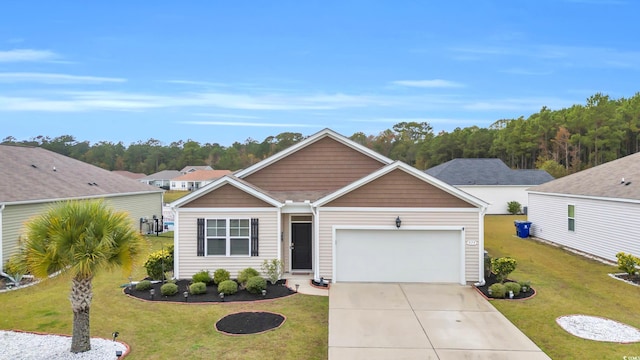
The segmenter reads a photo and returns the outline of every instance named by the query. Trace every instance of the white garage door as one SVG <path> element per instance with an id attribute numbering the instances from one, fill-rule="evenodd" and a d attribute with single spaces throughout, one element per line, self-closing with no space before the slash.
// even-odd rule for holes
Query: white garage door
<path id="1" fill-rule="evenodd" d="M 449 230 L 377 230 L 337 229 L 336 234 L 336 247 L 335 254 L 336 258 L 335 281 L 340 282 L 419 282 L 442 283 L 464 283 L 461 279 L 463 258 L 462 249 L 462 232 Z"/>

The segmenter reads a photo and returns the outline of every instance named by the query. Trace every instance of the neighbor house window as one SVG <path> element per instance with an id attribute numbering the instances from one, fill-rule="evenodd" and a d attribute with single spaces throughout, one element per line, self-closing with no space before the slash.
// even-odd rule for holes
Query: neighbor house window
<path id="1" fill-rule="evenodd" d="M 575 231 L 575 206 L 573 205 L 568 205 L 568 230 L 571 231 Z"/>
<path id="2" fill-rule="evenodd" d="M 229 256 L 250 256 L 250 223 L 249 219 L 206 219 L 206 255 Z"/>

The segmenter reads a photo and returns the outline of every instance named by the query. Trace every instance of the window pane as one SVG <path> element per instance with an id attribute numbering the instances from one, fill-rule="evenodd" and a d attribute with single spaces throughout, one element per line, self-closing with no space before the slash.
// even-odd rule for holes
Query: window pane
<path id="1" fill-rule="evenodd" d="M 222 219 L 209 219 L 211 220 L 207 220 L 207 236 L 217 237 L 220 236 L 226 236 L 226 220 Z"/>
<path id="2" fill-rule="evenodd" d="M 568 217 L 573 218 L 574 218 L 574 214 L 575 210 L 574 205 L 568 205 Z"/>
<path id="3" fill-rule="evenodd" d="M 571 231 L 575 231 L 575 220 L 570 218 L 569 220 L 568 218 L 568 230 Z"/>
<path id="4" fill-rule="evenodd" d="M 226 255 L 226 239 L 215 238 L 213 239 L 207 239 L 207 255 Z"/>
<path id="5" fill-rule="evenodd" d="M 247 219 L 230 219 L 230 236 L 235 236 L 233 237 L 242 236 L 249 236 L 249 220 Z"/>
<path id="6" fill-rule="evenodd" d="M 231 247 L 231 255 L 249 255 L 249 239 L 243 238 L 232 238 L 230 243 Z"/>

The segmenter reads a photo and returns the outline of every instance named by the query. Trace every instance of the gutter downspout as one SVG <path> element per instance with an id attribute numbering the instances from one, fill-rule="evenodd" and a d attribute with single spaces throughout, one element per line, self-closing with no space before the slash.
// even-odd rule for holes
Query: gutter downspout
<path id="1" fill-rule="evenodd" d="M 320 282 L 319 267 L 319 218 L 317 209 L 310 201 L 309 203 L 310 209 L 313 215 L 313 222 L 314 246 L 314 267 L 313 265 L 314 271 L 314 279 L 316 282 Z"/>
<path id="2" fill-rule="evenodd" d="M 481 276 L 481 280 L 473 285 L 475 286 L 483 286 L 486 284 L 484 270 L 484 218 L 488 207 L 483 207 L 479 215 L 479 246 L 482 251 L 479 251 L 479 273 Z"/>
<path id="3" fill-rule="evenodd" d="M 5 203 L 0 204 L 0 269 L 1 271 L 4 265 L 3 260 L 3 224 L 2 215 L 3 211 L 5 208 Z"/>

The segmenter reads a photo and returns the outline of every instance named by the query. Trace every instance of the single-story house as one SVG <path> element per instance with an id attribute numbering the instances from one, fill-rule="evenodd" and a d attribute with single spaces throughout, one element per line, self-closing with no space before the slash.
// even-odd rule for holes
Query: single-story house
<path id="1" fill-rule="evenodd" d="M 205 165 L 203 166 L 186 166 L 181 170 L 180 171 L 181 174 L 186 174 L 199 170 L 215 170 L 210 166 Z"/>
<path id="2" fill-rule="evenodd" d="M 527 188 L 545 183 L 554 179 L 550 174 L 543 170 L 510 169 L 502 160 L 495 158 L 457 158 L 426 170 L 426 173 L 460 189 L 490 204 L 486 214 L 508 214 L 507 203 L 513 201 L 520 203 L 526 213 L 528 203 Z"/>
<path id="3" fill-rule="evenodd" d="M 364 281 L 371 282 L 395 282 L 474 283 L 483 280 L 484 212 L 488 204 L 468 194 L 404 163 L 389 159 L 329 129 L 325 129 L 266 159 L 231 175 L 227 175 L 172 203 L 174 211 L 175 277 L 186 278 L 203 269 L 213 271 L 222 267 L 234 276 L 247 267 L 259 269 L 264 260 L 279 259 L 284 265 L 285 272 L 336 282 Z"/>
<path id="4" fill-rule="evenodd" d="M 175 170 L 165 170 L 137 179 L 142 183 L 161 188 L 168 190 L 170 189 L 171 180 L 177 177 L 183 175 L 179 171 Z"/>
<path id="5" fill-rule="evenodd" d="M 194 191 L 215 180 L 224 176 L 233 173 L 229 170 L 194 170 L 171 180 L 170 190 L 175 190 Z"/>
<path id="6" fill-rule="evenodd" d="M 44 212 L 56 202 L 75 199 L 89 199 L 104 198 L 114 209 L 127 211 L 136 228 L 142 225 L 140 219 L 161 216 L 163 191 L 98 167 L 41 148 L 20 146 L 0 145 L 0 257 L 3 265 L 8 258 L 19 250 L 18 239 L 23 230 L 23 224 L 31 218 Z"/>
<path id="7" fill-rule="evenodd" d="M 528 220 L 532 222 L 531 235 L 557 244 L 611 261 L 617 261 L 615 255 L 619 252 L 626 252 L 640 257 L 640 238 L 637 228 L 640 217 L 640 152 L 581 171 L 529 189 L 529 209 Z"/>

